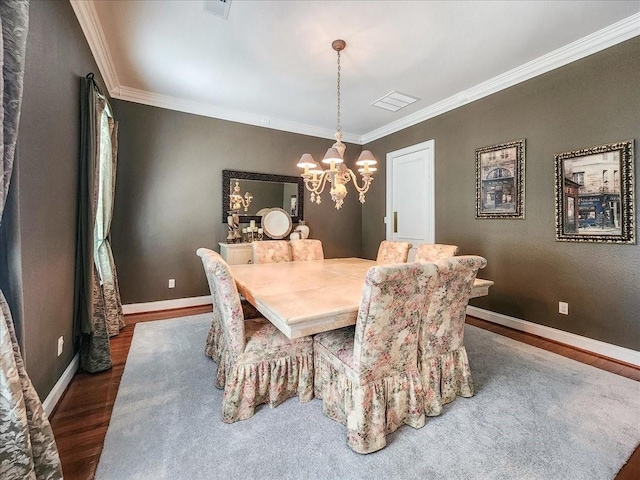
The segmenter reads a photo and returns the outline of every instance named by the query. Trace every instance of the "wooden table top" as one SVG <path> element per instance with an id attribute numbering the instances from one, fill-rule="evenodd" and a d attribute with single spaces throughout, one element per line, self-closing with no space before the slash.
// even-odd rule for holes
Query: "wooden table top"
<path id="1" fill-rule="evenodd" d="M 368 269 L 378 264 L 374 261 L 357 258 L 339 258 L 315 261 L 257 264 L 229 265 L 238 287 L 239 292 L 279 329 L 291 339 L 355 324 L 365 278 Z M 476 279 L 473 290 L 472 297 L 487 295 L 493 281 Z"/>

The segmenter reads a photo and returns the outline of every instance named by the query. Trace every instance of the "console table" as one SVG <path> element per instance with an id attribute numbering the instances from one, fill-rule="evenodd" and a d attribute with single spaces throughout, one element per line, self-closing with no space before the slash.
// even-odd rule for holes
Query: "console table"
<path id="1" fill-rule="evenodd" d="M 242 264 L 252 264 L 252 250 L 251 243 L 241 243 L 229 244 L 222 242 L 219 243 L 220 249 L 220 253 L 223 258 L 229 265 Z"/>

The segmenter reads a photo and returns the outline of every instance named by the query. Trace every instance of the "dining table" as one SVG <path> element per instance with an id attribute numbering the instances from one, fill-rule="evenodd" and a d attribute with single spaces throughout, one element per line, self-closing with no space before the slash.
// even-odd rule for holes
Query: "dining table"
<path id="1" fill-rule="evenodd" d="M 266 318 L 289 338 L 296 338 L 356 324 L 365 278 L 368 270 L 379 263 L 375 261 L 359 258 L 335 258 L 323 260 L 256 264 L 238 264 L 229 266 L 239 292 Z M 488 295 L 489 287 L 495 282 L 476 278 L 472 289 L 471 298 Z"/>

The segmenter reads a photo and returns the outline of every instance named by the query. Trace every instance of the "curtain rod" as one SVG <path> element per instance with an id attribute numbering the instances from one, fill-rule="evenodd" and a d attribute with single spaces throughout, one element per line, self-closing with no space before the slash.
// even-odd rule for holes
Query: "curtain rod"
<path id="1" fill-rule="evenodd" d="M 101 89 L 99 87 L 95 80 L 93 71 L 91 72 L 86 75 L 86 77 L 89 81 L 90 80 L 95 90 L 102 95 Z"/>
<path id="2" fill-rule="evenodd" d="M 97 92 L 100 97 L 104 99 L 108 108 L 107 110 L 108 114 L 112 119 L 113 117 L 113 110 L 110 104 L 109 100 L 101 91 L 94 77 L 95 77 L 93 72 L 91 72 L 86 75 L 87 79 L 91 81 L 93 87 Z"/>

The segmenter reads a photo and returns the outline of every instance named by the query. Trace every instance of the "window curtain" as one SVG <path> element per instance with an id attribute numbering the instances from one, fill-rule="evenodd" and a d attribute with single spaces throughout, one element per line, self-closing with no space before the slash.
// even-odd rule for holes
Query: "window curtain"
<path id="1" fill-rule="evenodd" d="M 113 117 L 110 106 L 104 96 L 98 94 L 98 103 L 96 107 L 96 115 L 98 119 L 100 135 L 98 189 L 95 226 L 94 227 L 94 261 L 98 270 L 104 298 L 104 304 L 108 336 L 115 336 L 125 325 L 120 296 L 115 265 L 109 239 L 115 194 L 115 184 L 117 160 L 117 134 L 118 126 Z"/>
<path id="2" fill-rule="evenodd" d="M 10 310 L 4 295 L 0 290 L 0 476 L 3 480 L 44 479 L 50 480 L 62 479 L 62 471 L 53 433 L 39 398 L 26 372 L 17 340 Z M 25 46 L 28 29 L 28 0 L 3 0 L 0 4 L 0 21 L 3 67 L 0 71 L 2 94 L 2 106 L 0 110 L 0 119 L 2 123 L 2 136 L 0 168 L 0 223 L 6 202 L 14 162 L 23 87 Z"/>
<path id="3" fill-rule="evenodd" d="M 80 340 L 80 360 L 83 370 L 92 373 L 108 370 L 112 365 L 108 337 L 115 335 L 124 326 L 124 322 L 115 266 L 109 241 L 109 235 L 112 216 L 115 185 L 117 138 L 117 126 L 106 98 L 100 92 L 93 75 L 81 79 L 81 138 L 78 225 L 76 256 L 76 276 L 74 324 L 76 335 Z"/>

